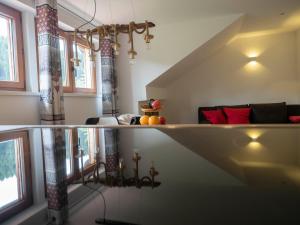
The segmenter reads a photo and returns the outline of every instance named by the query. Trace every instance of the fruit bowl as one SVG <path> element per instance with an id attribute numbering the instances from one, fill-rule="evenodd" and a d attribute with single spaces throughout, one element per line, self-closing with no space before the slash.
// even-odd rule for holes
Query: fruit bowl
<path id="1" fill-rule="evenodd" d="M 146 113 L 158 112 L 161 110 L 159 109 L 145 108 L 141 108 L 141 112 L 142 111 Z"/>

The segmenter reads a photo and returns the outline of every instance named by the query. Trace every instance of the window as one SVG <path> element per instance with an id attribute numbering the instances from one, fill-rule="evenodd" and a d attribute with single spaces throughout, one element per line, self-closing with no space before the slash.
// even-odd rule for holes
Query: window
<path id="1" fill-rule="evenodd" d="M 73 36 L 63 32 L 59 32 L 59 42 L 60 50 L 61 66 L 62 80 L 63 88 L 65 93 L 70 93 L 74 92 L 81 93 L 96 93 L 96 70 L 93 63 L 90 59 L 90 50 L 87 43 L 82 39 L 77 39 L 78 44 L 77 45 L 77 50 L 79 62 L 79 66 L 74 65 L 71 61 L 75 54 L 75 47 L 73 39 Z"/>
<path id="2" fill-rule="evenodd" d="M 0 222 L 1 222 L 30 206 L 32 203 L 31 174 L 29 146 L 28 135 L 26 131 L 22 132 L 17 132 L 0 134 L 0 203 Z"/>
<path id="3" fill-rule="evenodd" d="M 68 54 L 67 41 L 65 37 L 60 36 L 59 39 L 60 50 L 61 64 L 62 78 L 62 82 L 64 87 L 69 87 L 70 85 L 69 72 L 68 63 L 67 63 L 69 59 Z"/>
<path id="4" fill-rule="evenodd" d="M 73 173 L 74 169 L 73 170 L 74 165 L 73 152 L 72 132 L 72 130 L 71 129 L 67 129 L 66 131 L 65 129 L 65 134 L 66 152 L 66 171 L 67 177 L 69 177 L 74 174 Z"/>
<path id="5" fill-rule="evenodd" d="M 21 13 L 18 11 L 2 4 L 0 4 L 0 89 L 5 90 L 25 90 L 25 78 L 24 69 L 23 46 L 22 34 L 21 19 Z"/>
<path id="6" fill-rule="evenodd" d="M 83 163 L 84 168 L 87 168 L 94 164 L 96 160 L 95 159 L 95 155 L 97 148 L 97 144 L 96 129 L 90 128 L 79 128 L 78 131 L 78 143 L 80 143 L 80 146 L 83 152 Z M 79 161 L 79 168 L 81 171 L 82 166 L 81 165 L 80 159 Z"/>
<path id="7" fill-rule="evenodd" d="M 93 64 L 90 59 L 90 50 L 86 44 L 82 41 L 78 41 L 77 47 L 77 51 L 79 62 L 79 66 L 74 66 L 73 75 L 75 83 L 74 88 L 76 92 L 95 92 L 97 88 L 93 87 L 96 82 L 95 77 L 95 71 L 92 64 Z M 76 50 L 75 45 L 73 42 L 72 49 L 72 56 L 74 56 Z"/>
<path id="8" fill-rule="evenodd" d="M 77 179 L 81 176 L 81 171 L 82 171 L 80 154 L 78 153 L 78 149 L 77 147 L 80 141 L 80 146 L 83 151 L 83 157 L 84 172 L 85 174 L 89 173 L 93 171 L 96 160 L 95 156 L 96 150 L 99 145 L 99 133 L 97 129 L 89 128 L 79 128 L 77 129 L 66 129 L 65 132 L 66 156 L 66 161 L 65 159 L 66 167 L 66 171 L 67 179 L 68 183 L 73 183 L 71 182 Z"/>

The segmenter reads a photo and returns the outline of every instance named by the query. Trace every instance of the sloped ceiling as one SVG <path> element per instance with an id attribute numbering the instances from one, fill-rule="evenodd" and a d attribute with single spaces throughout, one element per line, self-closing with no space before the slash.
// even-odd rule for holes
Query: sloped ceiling
<path id="1" fill-rule="evenodd" d="M 96 0 L 97 8 L 96 19 L 104 23 L 124 23 L 132 20 L 141 21 L 147 19 L 159 24 L 185 20 L 198 17 L 213 17 L 239 13 L 248 14 L 241 32 L 252 32 L 260 30 L 284 28 L 298 26 L 300 25 L 300 0 L 183 0 L 134 0 Z M 60 4 L 68 3 L 78 9 L 90 15 L 94 13 L 94 0 L 58 0 Z M 283 13 L 285 15 L 279 15 Z"/>
<path id="2" fill-rule="evenodd" d="M 164 73 L 147 85 L 147 87 L 157 87 L 161 88 L 166 86 L 176 79 L 182 75 L 191 68 L 192 68 L 201 62 L 201 61 L 210 56 L 229 42 L 234 36 L 238 34 L 243 23 L 244 16 L 242 16 L 236 20 L 205 43 L 201 45 L 187 56 L 177 63 Z"/>

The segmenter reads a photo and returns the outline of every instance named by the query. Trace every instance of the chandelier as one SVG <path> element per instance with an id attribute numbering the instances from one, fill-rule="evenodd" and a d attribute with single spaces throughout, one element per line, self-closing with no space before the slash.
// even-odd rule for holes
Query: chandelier
<path id="1" fill-rule="evenodd" d="M 146 44 L 150 44 L 151 40 L 155 37 L 150 33 L 149 29 L 155 27 L 155 24 L 151 22 L 146 21 L 143 23 L 139 23 L 131 22 L 128 24 L 120 24 L 104 25 L 98 26 L 93 29 L 88 29 L 84 31 L 77 29 L 73 32 L 75 49 L 75 58 L 71 59 L 78 67 L 80 60 L 78 59 L 77 44 L 77 37 L 85 39 L 91 51 L 90 58 L 94 61 L 93 52 L 99 52 L 101 48 L 100 42 L 105 38 L 112 38 L 112 48 L 116 56 L 119 55 L 119 51 L 121 46 L 118 39 L 118 34 L 127 34 L 129 39 L 130 48 L 128 51 L 129 59 L 135 59 L 137 53 L 134 48 L 134 41 L 133 37 L 134 33 L 142 35 L 144 33 L 144 39 Z M 95 47 L 95 39 L 98 40 L 98 47 Z"/>
<path id="2" fill-rule="evenodd" d="M 134 47 L 134 34 L 144 35 L 145 43 L 149 46 L 151 41 L 154 37 L 154 35 L 150 34 L 150 28 L 155 27 L 155 24 L 146 20 L 144 23 L 136 23 L 132 21 L 128 24 L 115 24 L 95 26 L 93 29 L 81 30 L 82 27 L 89 24 L 94 25 L 91 23 L 94 19 L 96 14 L 96 0 L 94 0 L 94 15 L 90 20 L 78 27 L 73 31 L 62 31 L 70 33 L 74 38 L 74 47 L 75 51 L 74 58 L 71 59 L 75 66 L 79 66 L 80 61 L 78 58 L 78 53 L 77 38 L 80 38 L 87 42 L 90 49 L 90 60 L 95 62 L 95 52 L 99 52 L 101 49 L 101 40 L 108 38 L 111 40 L 111 46 L 115 55 L 118 56 L 120 52 L 121 45 L 118 40 L 119 34 L 127 34 L 130 47 L 128 51 L 128 55 L 130 60 L 135 60 L 137 53 Z M 134 10 L 133 1 L 131 0 L 131 4 L 133 13 L 134 15 Z M 110 7 L 111 21 L 112 19 L 112 11 Z M 98 41 L 98 44 L 94 43 Z"/>

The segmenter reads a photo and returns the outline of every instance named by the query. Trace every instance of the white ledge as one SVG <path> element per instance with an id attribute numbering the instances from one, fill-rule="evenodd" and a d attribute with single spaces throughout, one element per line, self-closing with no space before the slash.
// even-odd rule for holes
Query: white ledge
<path id="1" fill-rule="evenodd" d="M 300 129 L 300 124 L 252 124 L 230 125 L 222 125 L 200 124 L 169 124 L 165 125 L 110 125 L 0 125 L 0 131 L 15 130 L 29 129 L 40 128 L 63 128 L 67 129 L 78 128 L 101 128 L 124 129 L 157 129 L 161 130 L 176 129 L 243 129 L 256 128 L 265 129 L 263 128 L 270 129 L 274 128 L 285 129 Z"/>

